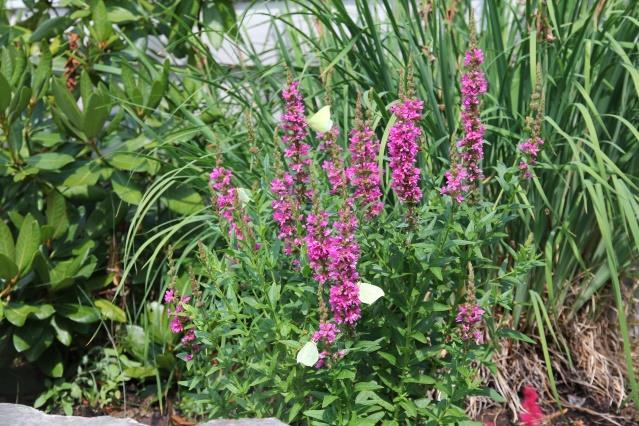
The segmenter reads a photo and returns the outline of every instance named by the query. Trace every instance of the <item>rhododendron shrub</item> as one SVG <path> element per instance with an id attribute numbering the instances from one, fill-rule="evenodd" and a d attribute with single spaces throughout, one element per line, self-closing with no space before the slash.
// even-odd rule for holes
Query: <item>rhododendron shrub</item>
<path id="1" fill-rule="evenodd" d="M 480 94 L 487 90 L 479 70 L 484 56 L 477 48 L 466 54 L 467 78 L 473 81 L 463 85 L 461 115 L 466 134 L 458 146 L 459 171 L 425 168 L 423 149 L 430 138 L 421 120 L 431 107 L 409 89 L 387 105 L 385 113 L 359 110 L 346 120 L 337 96 L 332 106 L 310 120 L 306 114 L 313 109 L 297 81 L 288 82 L 281 92 L 281 112 L 276 127 L 275 149 L 266 157 L 260 179 L 248 181 L 241 171 L 214 163 L 209 178 L 214 221 L 210 224 L 211 241 L 199 244 L 199 259 L 190 266 L 198 294 L 182 303 L 184 295 L 167 294 L 167 302 L 172 304 L 176 332 L 181 333 L 187 371 L 183 377 L 185 406 L 207 417 L 276 417 L 293 424 L 347 424 L 355 419 L 366 419 L 371 424 L 417 424 L 429 421 L 448 425 L 466 419 L 463 407 L 469 396 L 495 393 L 482 387 L 477 371 L 482 364 L 490 367 L 490 355 L 499 337 L 517 335 L 492 322 L 495 310 L 510 309 L 515 288 L 535 263 L 529 247 L 513 247 L 504 241 L 504 229 L 523 206 L 495 200 L 482 200 L 479 193 L 466 201 L 464 192 L 481 184 L 481 138 L 487 137 L 480 119 Z M 460 190 L 453 190 L 452 172 L 460 179 Z M 518 168 L 514 164 L 508 178 L 519 179 Z M 488 253 L 503 253 L 500 259 L 488 258 Z"/>

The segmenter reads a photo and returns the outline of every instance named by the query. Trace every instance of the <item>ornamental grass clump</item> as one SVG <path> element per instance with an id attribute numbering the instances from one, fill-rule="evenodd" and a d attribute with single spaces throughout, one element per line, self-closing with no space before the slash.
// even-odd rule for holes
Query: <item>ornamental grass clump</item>
<path id="1" fill-rule="evenodd" d="M 421 178 L 438 170 L 422 170 L 423 117 L 430 107 L 413 95 L 409 76 L 407 90 L 386 108 L 396 118 L 386 123 L 380 120 L 379 112 L 357 110 L 344 122 L 338 122 L 344 99 L 332 93 L 333 105 L 325 105 L 307 118 L 300 83 L 290 83 L 283 89 L 283 112 L 272 160 L 267 157 L 259 182 L 251 184 L 240 214 L 230 170 L 216 165 L 210 178 L 217 221 L 233 231 L 205 247 L 200 266 L 203 309 L 192 310 L 200 353 L 186 364 L 192 373 L 184 382 L 191 390 L 184 395 L 191 410 L 213 416 L 275 416 L 291 423 L 320 421 L 324 424 L 347 424 L 351 418 L 367 418 L 399 424 L 444 418 L 449 423 L 465 419 L 463 404 L 469 396 L 487 393 L 478 380 L 478 367 L 488 359 L 496 341 L 502 333 L 491 315 L 495 305 L 510 306 L 514 277 L 523 277 L 535 263 L 531 250 L 507 248 L 511 260 L 497 268 L 486 255 L 499 243 L 504 226 L 514 218 L 519 205 L 481 203 L 481 198 L 462 208 L 442 195 L 437 180 Z M 462 107 L 462 117 L 471 123 L 459 153 L 460 195 L 480 185 L 479 154 L 473 151 L 479 126 L 476 99 L 469 108 Z M 256 245 L 233 243 L 244 229 L 249 229 Z M 472 74 L 481 62 L 478 49 L 468 54 Z M 431 399 L 435 389 L 447 398 Z M 486 89 L 480 83 L 473 97 Z M 241 217 L 242 227 L 232 225 Z"/>

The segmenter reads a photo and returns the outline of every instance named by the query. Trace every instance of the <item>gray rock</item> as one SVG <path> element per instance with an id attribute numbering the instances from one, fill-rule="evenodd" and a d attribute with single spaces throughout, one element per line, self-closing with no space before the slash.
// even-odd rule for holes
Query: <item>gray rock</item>
<path id="1" fill-rule="evenodd" d="M 0 426 L 78 426 L 82 425 L 97 426 L 122 426 L 143 425 L 135 420 L 125 418 L 125 419 L 106 416 L 87 418 L 83 417 L 54 415 L 49 415 L 31 407 L 16 404 L 0 403 Z"/>
<path id="2" fill-rule="evenodd" d="M 92 426 L 125 426 L 142 425 L 141 423 L 129 418 L 118 418 L 106 416 L 96 417 L 84 417 L 53 415 L 49 415 L 31 407 L 17 404 L 0 403 L 0 426 L 81 426 L 85 425 Z M 275 418 L 268 418 L 266 419 L 215 420 L 200 424 L 200 426 L 287 426 Z"/>

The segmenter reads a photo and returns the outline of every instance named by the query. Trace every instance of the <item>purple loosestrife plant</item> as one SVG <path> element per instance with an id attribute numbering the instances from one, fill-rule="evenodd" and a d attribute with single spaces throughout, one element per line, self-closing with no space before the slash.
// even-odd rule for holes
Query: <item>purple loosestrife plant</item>
<path id="1" fill-rule="evenodd" d="M 284 145 L 284 154 L 294 183 L 295 193 L 299 202 L 302 206 L 311 196 L 311 190 L 309 186 L 309 169 L 311 162 L 310 156 L 311 146 L 305 142 L 308 125 L 306 121 L 304 104 L 302 96 L 299 90 L 299 81 L 293 81 L 283 90 L 282 95 L 285 102 L 285 109 L 281 119 L 280 127 L 283 133 L 281 138 Z"/>
<path id="2" fill-rule="evenodd" d="M 196 337 L 195 330 L 191 324 L 191 318 L 184 312 L 184 306 L 191 301 L 191 297 L 185 295 L 180 297 L 173 288 L 169 288 L 165 293 L 164 298 L 164 302 L 167 306 L 167 312 L 170 320 L 169 327 L 172 333 L 177 334 L 183 334 L 180 341 L 182 345 L 188 352 L 185 356 L 185 360 L 189 361 L 193 358 L 193 354 L 198 352 L 200 347 L 196 342 Z"/>
<path id="3" fill-rule="evenodd" d="M 211 186 L 213 190 L 213 197 L 215 205 L 219 215 L 227 222 L 230 228 L 229 233 L 234 236 L 240 241 L 244 239 L 243 233 L 236 220 L 238 207 L 238 193 L 237 189 L 231 186 L 232 171 L 222 167 L 217 167 L 212 170 L 209 177 Z M 248 222 L 248 218 L 242 217 L 245 222 Z"/>
<path id="4" fill-rule="evenodd" d="M 321 141 L 320 148 L 328 153 L 329 159 L 323 161 L 322 166 L 327 175 L 330 186 L 330 190 L 332 194 L 342 194 L 346 189 L 346 174 L 342 148 L 338 145 L 337 140 L 339 136 L 339 130 L 335 125 L 327 132 L 317 134 L 317 138 Z"/>
<path id="5" fill-rule="evenodd" d="M 422 198 L 422 191 L 420 187 L 420 170 L 416 165 L 417 155 L 419 148 L 418 142 L 422 132 L 418 123 L 421 118 L 423 103 L 420 99 L 407 98 L 391 107 L 391 112 L 396 115 L 397 121 L 390 130 L 388 145 L 392 180 L 391 185 L 401 203 L 415 206 Z"/>
<path id="6" fill-rule="evenodd" d="M 276 178 L 271 181 L 271 191 L 274 196 L 272 203 L 273 215 L 273 219 L 279 228 L 278 237 L 284 244 L 284 253 L 289 256 L 295 251 L 299 244 L 297 225 L 301 218 L 299 201 L 295 195 L 294 190 L 294 179 L 289 173 L 282 173 L 281 178 Z"/>
<path id="7" fill-rule="evenodd" d="M 480 119 L 480 107 L 481 97 L 487 90 L 487 83 L 483 72 L 480 67 L 484 60 L 484 55 L 482 50 L 476 47 L 474 42 L 471 42 L 471 49 L 466 52 L 464 62 L 467 71 L 461 77 L 462 112 L 461 116 L 464 136 L 459 143 L 462 165 L 466 169 L 468 182 L 471 187 L 476 186 L 479 180 L 483 178 L 483 173 L 481 167 L 481 162 L 483 158 L 483 145 L 485 128 Z"/>
<path id="8" fill-rule="evenodd" d="M 455 320 L 459 325 L 460 331 L 460 337 L 464 340 L 468 340 L 472 338 L 476 344 L 483 344 L 483 333 L 480 327 L 485 311 L 478 305 L 474 303 L 467 303 L 469 304 L 460 305 Z"/>
<path id="9" fill-rule="evenodd" d="M 459 203 L 464 202 L 466 193 L 473 190 L 484 176 L 481 167 L 481 162 L 484 156 L 483 147 L 485 128 L 480 119 L 480 107 L 481 97 L 487 90 L 487 82 L 484 74 L 480 67 L 484 61 L 483 51 L 476 46 L 474 33 L 471 37 L 470 49 L 465 53 L 464 64 L 466 69 L 461 78 L 461 118 L 464 135 L 456 147 L 451 147 L 451 167 L 445 174 L 446 183 L 440 190 L 441 194 L 449 195 L 454 200 Z M 459 158 L 456 151 L 458 147 L 460 151 Z"/>
<path id="10" fill-rule="evenodd" d="M 518 148 L 523 158 L 519 161 L 519 166 L 524 178 L 528 179 L 532 177 L 532 172 L 531 168 L 536 164 L 537 157 L 544 141 L 541 137 L 541 131 L 544 114 L 545 105 L 542 87 L 542 76 L 539 67 L 537 73 L 537 82 L 536 87 L 531 99 L 530 106 L 530 115 L 526 117 L 526 128 L 528 128 L 530 133 L 530 137 L 519 144 Z"/>
<path id="11" fill-rule="evenodd" d="M 359 277 L 357 266 L 360 255 L 360 249 L 355 237 L 355 233 L 358 224 L 355 215 L 350 208 L 350 204 L 347 200 L 343 205 L 340 214 L 339 220 L 334 223 L 335 235 L 331 236 L 329 247 L 329 276 L 333 283 L 330 289 L 329 301 L 335 322 L 341 324 L 353 325 L 357 322 L 361 315 L 358 284 Z"/>
<path id="12" fill-rule="evenodd" d="M 380 177 L 379 168 L 376 160 L 379 150 L 379 143 L 373 131 L 368 124 L 359 119 L 356 119 L 356 127 L 350 131 L 349 148 L 351 156 L 351 165 L 346 171 L 347 177 L 354 190 L 353 197 L 365 211 L 365 217 L 369 219 L 380 214 L 384 207 L 381 200 Z"/>

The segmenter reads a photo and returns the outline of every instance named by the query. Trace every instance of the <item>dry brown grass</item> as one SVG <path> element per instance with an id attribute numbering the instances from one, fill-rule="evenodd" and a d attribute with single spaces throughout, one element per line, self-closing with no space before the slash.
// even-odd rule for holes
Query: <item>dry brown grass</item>
<path id="1" fill-rule="evenodd" d="M 570 411 L 582 413 L 595 420 L 590 424 L 601 424 L 634 425 L 639 424 L 639 414 L 629 404 L 625 386 L 625 369 L 621 339 L 618 332 L 616 312 L 609 301 L 599 301 L 596 316 L 593 305 L 589 305 L 570 320 L 568 315 L 560 314 L 555 329 L 558 339 L 558 345 L 548 336 L 553 370 L 562 405 Z M 480 418 L 488 412 L 493 413 L 493 418 L 504 418 L 506 413 L 512 422 L 516 422 L 518 412 L 522 411 L 519 392 L 524 385 L 534 386 L 539 392 L 542 404 L 549 415 L 546 424 L 574 424 L 570 423 L 556 423 L 554 418 L 562 413 L 553 398 L 540 346 L 513 340 L 503 342 L 493 359 L 497 367 L 497 373 L 493 375 L 487 368 L 480 372 L 481 380 L 493 387 L 507 400 L 504 407 L 485 397 L 473 397 L 469 403 L 468 411 L 472 418 Z M 627 315 L 630 321 L 635 365 L 639 368 L 639 305 L 635 286 L 626 287 Z M 495 424 L 505 424 L 501 421 Z"/>

